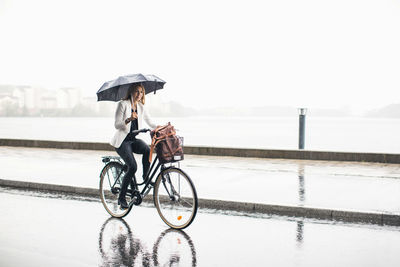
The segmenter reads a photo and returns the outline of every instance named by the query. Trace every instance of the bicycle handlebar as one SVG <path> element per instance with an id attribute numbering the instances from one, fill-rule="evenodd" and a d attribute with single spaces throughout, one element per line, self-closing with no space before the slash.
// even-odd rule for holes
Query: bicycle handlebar
<path id="1" fill-rule="evenodd" d="M 135 130 L 130 133 L 136 134 L 143 133 L 150 131 L 151 131 L 151 130 L 147 128 L 142 128 L 144 129 Z"/>

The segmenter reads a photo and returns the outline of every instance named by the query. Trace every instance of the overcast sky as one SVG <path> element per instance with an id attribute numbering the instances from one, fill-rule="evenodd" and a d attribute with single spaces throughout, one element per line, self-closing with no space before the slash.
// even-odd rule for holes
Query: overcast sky
<path id="1" fill-rule="evenodd" d="M 68 86 L 80 86 L 86 95 L 94 95 L 104 82 L 125 74 L 134 73 L 156 74 L 168 82 L 158 96 L 165 100 L 175 100 L 187 106 L 201 107 L 274 105 L 283 106 L 331 107 L 344 107 L 355 109 L 377 108 L 392 103 L 400 103 L 400 1 L 390 0 L 304 0 L 265 0 L 261 1 L 207 0 L 198 1 L 180 0 L 141 1 L 55 0 L 0 0 L 0 84 L 22 84 L 54 88 Z"/>

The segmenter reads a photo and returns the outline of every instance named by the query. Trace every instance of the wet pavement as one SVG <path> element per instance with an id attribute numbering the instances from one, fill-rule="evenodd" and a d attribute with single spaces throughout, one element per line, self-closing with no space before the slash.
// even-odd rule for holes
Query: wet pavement
<path id="1" fill-rule="evenodd" d="M 400 214 L 400 164 L 320 161 L 224 157 L 185 155 L 185 160 L 180 163 L 181 167 L 188 173 L 194 182 L 200 198 L 205 198 L 246 202 L 285 205 L 372 212 L 382 212 L 392 214 Z M 2 167 L 0 179 L 5 179 L 98 188 L 99 174 L 104 165 L 101 161 L 101 156 L 117 154 L 109 151 L 97 151 L 6 147 L 0 147 L 0 163 Z M 139 163 L 141 158 L 136 158 Z"/>
<path id="2" fill-rule="evenodd" d="M 85 201 L 57 194 L 45 194 L 0 188 L 0 206 L 3 216 L 0 216 L 0 266 L 151 266 L 375 266 L 400 266 L 400 227 L 378 226 L 321 221 L 305 220 L 273 216 L 243 216 L 237 213 L 223 214 L 210 210 L 200 210 L 192 225 L 183 231 L 171 230 L 161 221 L 153 205 L 137 207 L 123 220 L 111 219 L 98 201 Z"/>

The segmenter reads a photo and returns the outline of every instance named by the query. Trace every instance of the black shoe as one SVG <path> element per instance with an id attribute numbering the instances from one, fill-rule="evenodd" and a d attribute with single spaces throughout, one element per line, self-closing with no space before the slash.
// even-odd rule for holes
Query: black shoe
<path id="1" fill-rule="evenodd" d="M 118 199 L 118 205 L 120 205 L 120 208 L 123 209 L 128 209 L 129 207 L 127 203 L 125 198 L 123 199 Z"/>

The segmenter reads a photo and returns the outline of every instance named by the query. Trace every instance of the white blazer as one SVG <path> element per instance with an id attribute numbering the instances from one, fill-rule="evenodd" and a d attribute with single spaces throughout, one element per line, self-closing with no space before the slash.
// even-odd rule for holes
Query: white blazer
<path id="1" fill-rule="evenodd" d="M 116 132 L 111 140 L 110 144 L 116 148 L 119 148 L 126 137 L 130 131 L 131 126 L 131 122 L 125 125 L 125 120 L 131 116 L 131 111 L 132 107 L 131 102 L 128 98 L 128 100 L 122 100 L 118 102 L 117 108 L 115 114 L 115 120 L 114 125 L 116 129 Z M 138 129 L 143 129 L 143 118 L 150 128 L 154 129 L 158 126 L 152 122 L 142 103 L 138 102 L 137 104 L 138 124 Z"/>

